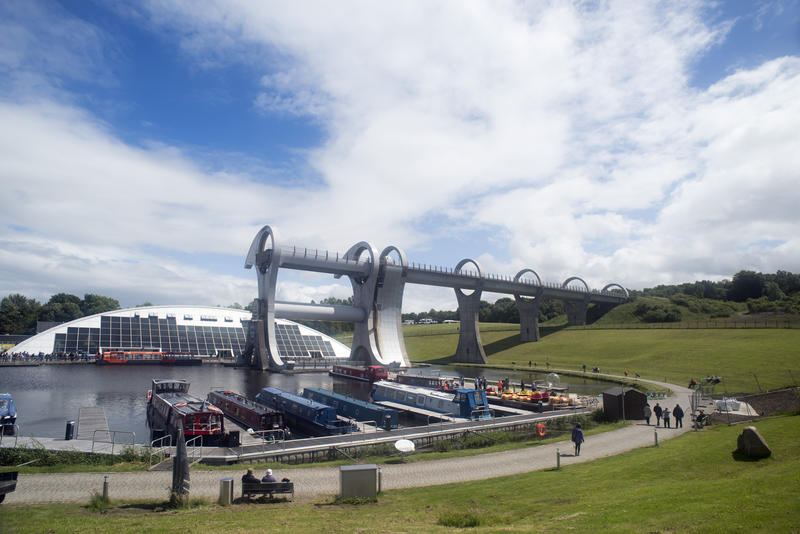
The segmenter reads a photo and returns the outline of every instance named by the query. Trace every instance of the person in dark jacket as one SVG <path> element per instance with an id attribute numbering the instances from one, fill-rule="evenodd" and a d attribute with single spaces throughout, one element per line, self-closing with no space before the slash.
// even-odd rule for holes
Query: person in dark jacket
<path id="1" fill-rule="evenodd" d="M 656 403 L 655 407 L 653 409 L 653 413 L 655 414 L 656 418 L 656 426 L 659 426 L 663 411 L 664 410 L 660 407 L 659 403 Z"/>
<path id="2" fill-rule="evenodd" d="M 675 419 L 675 428 L 682 428 L 682 420 L 684 416 L 684 412 L 680 406 L 676 404 L 672 412 Z"/>
<path id="3" fill-rule="evenodd" d="M 643 414 L 645 419 L 648 426 L 650 425 L 650 418 L 652 414 L 652 411 L 648 403 L 643 408 Z"/>
<path id="4" fill-rule="evenodd" d="M 580 452 L 581 444 L 585 441 L 584 438 L 580 423 L 577 423 L 573 429 L 572 434 L 571 440 L 573 441 L 575 448 L 575 456 L 579 456 Z"/>
<path id="5" fill-rule="evenodd" d="M 254 476 L 254 472 L 253 469 L 248 469 L 246 473 L 242 476 L 242 483 L 258 483 L 260 482 L 258 478 Z"/>
<path id="6" fill-rule="evenodd" d="M 264 477 L 262 477 L 261 482 L 277 482 L 276 478 L 273 475 L 273 473 L 271 469 L 267 469 L 266 473 Z"/>

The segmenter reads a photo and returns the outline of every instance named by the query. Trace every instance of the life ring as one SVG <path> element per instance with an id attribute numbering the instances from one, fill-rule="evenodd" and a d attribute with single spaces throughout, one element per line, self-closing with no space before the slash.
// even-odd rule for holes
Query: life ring
<path id="1" fill-rule="evenodd" d="M 544 437 L 546 434 L 546 427 L 544 424 L 540 423 L 536 425 L 536 432 L 539 437 Z"/>
<path id="2" fill-rule="evenodd" d="M 146 398 L 148 402 L 151 400 L 152 394 L 152 390 L 148 390 L 146 397 Z"/>

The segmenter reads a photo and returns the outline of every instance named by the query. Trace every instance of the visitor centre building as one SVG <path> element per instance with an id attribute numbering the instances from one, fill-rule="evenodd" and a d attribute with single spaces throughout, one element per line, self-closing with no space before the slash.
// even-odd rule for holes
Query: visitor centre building
<path id="1" fill-rule="evenodd" d="M 151 306 L 116 310 L 85 317 L 61 324 L 31 337 L 11 348 L 9 353 L 48 354 L 70 353 L 93 355 L 108 351 L 143 351 L 181 353 L 210 357 L 240 357 L 245 350 L 248 325 L 252 315 L 249 311 L 214 307 L 190 306 Z M 350 348 L 327 335 L 306 326 L 284 319 L 276 319 L 276 341 L 283 358 L 302 358 L 349 359 Z"/>

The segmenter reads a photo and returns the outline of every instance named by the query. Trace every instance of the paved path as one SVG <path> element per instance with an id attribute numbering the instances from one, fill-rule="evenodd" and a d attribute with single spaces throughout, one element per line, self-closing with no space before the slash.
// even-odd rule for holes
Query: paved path
<path id="1" fill-rule="evenodd" d="M 462 482 L 504 476 L 555 467 L 557 447 L 562 452 L 561 464 L 565 466 L 619 454 L 636 448 L 654 445 L 654 427 L 638 422 L 621 429 L 588 437 L 579 457 L 572 456 L 572 443 L 568 441 L 504 452 L 414 463 L 381 465 L 383 490 Z M 16 491 L 7 495 L 6 504 L 58 502 L 87 502 L 93 493 L 102 493 L 104 473 L 75 473 L 71 474 L 42 474 L 20 475 Z M 171 485 L 172 472 L 108 473 L 109 495 L 111 500 L 154 499 L 166 499 Z M 277 473 L 278 477 L 289 476 L 295 484 L 295 495 L 297 500 L 311 500 L 339 494 L 339 469 L 334 467 L 300 469 Z M 219 494 L 220 478 L 234 477 L 237 497 L 241 476 L 246 467 L 239 466 L 233 471 L 191 471 L 191 496 L 215 500 Z M 658 428 L 658 442 L 669 439 L 691 430 L 690 404 L 691 390 L 674 385 L 654 383 L 672 389 L 673 395 L 660 403 L 671 409 L 678 402 L 686 413 L 684 429 Z"/>

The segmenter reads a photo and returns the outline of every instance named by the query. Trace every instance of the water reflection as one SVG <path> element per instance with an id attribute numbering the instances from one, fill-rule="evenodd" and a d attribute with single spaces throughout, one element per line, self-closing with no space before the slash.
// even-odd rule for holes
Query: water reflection
<path id="1" fill-rule="evenodd" d="M 195 367 L 170 367 L 144 366 L 118 367 L 87 365 L 44 365 L 37 367 L 5 367 L 0 370 L 0 391 L 11 393 L 14 397 L 18 412 L 18 421 L 23 435 L 59 438 L 64 436 L 66 421 L 77 421 L 80 407 L 100 405 L 105 408 L 110 430 L 135 432 L 137 442 L 144 443 L 149 435 L 146 423 L 146 394 L 153 378 L 183 378 L 191 383 L 190 393 L 203 398 L 213 389 L 232 390 L 252 398 L 264 387 L 269 386 L 300 393 L 306 387 L 323 388 L 364 400 L 368 399 L 370 388 L 369 383 L 338 377 L 332 377 L 325 373 L 310 373 L 287 375 L 210 365 Z M 547 373 L 538 373 L 456 366 L 431 366 L 410 370 L 413 374 L 460 376 L 471 378 L 485 376 L 490 385 L 505 377 L 515 386 L 521 381 L 543 381 Z M 568 385 L 571 392 L 594 395 L 608 388 L 609 384 L 590 378 L 561 377 L 562 385 Z"/>

